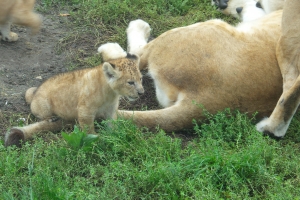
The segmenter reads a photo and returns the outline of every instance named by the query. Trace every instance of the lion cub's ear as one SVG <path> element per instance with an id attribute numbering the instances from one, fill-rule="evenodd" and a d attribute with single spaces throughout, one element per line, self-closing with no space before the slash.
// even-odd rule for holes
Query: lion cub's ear
<path id="1" fill-rule="evenodd" d="M 114 80 L 118 78 L 119 78 L 120 75 L 118 70 L 116 69 L 114 65 L 108 62 L 104 62 L 102 66 L 102 68 L 107 79 L 107 80 L 112 81 L 110 80 Z"/>

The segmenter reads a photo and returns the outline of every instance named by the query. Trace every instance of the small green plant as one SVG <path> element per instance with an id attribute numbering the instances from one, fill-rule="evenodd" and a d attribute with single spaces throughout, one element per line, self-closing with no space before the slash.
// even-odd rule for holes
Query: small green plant
<path id="1" fill-rule="evenodd" d="M 65 133 L 67 132 L 62 132 L 62 136 L 67 142 L 69 146 L 75 150 L 77 150 L 81 149 L 86 152 L 87 152 L 91 151 L 93 147 L 93 143 L 97 141 L 99 138 L 99 136 L 98 135 L 88 134 L 84 131 L 80 130 L 78 126 L 74 126 L 74 130 L 71 134 Z"/>

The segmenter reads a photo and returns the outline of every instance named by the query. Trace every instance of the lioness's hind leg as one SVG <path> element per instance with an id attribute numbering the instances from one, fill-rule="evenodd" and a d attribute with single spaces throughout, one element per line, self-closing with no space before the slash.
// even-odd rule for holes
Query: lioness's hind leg
<path id="1" fill-rule="evenodd" d="M 289 41 L 289 37 L 280 37 L 280 38 L 277 44 L 276 51 L 276 55 L 283 79 L 283 93 L 284 93 L 290 89 L 295 83 L 300 73 L 299 72 L 299 67 L 298 67 L 300 63 L 294 62 L 297 61 L 298 53 L 293 50 L 291 51 L 293 43 Z M 293 44 L 296 45 L 298 44 Z"/>
<path id="2" fill-rule="evenodd" d="M 277 58 L 283 78 L 283 92 L 277 104 L 270 117 L 263 120 L 256 125 L 257 130 L 273 137 L 282 137 L 285 135 L 293 116 L 298 108 L 300 101 L 300 57 L 299 53 L 300 43 L 300 15 L 299 11 L 300 7 L 300 1 L 296 0 L 286 0 L 283 11 L 281 31 L 281 37 L 277 45 L 276 54 Z"/>
<path id="3" fill-rule="evenodd" d="M 263 133 L 272 137 L 279 138 L 283 137 L 285 135 L 293 116 L 295 113 L 299 105 L 300 101 L 300 76 L 299 76 L 296 81 L 294 85 L 288 90 L 284 93 L 283 93 L 270 117 L 271 118 L 266 118 L 260 122 L 256 125 L 257 130 Z"/>
<path id="4" fill-rule="evenodd" d="M 10 22 L 6 22 L 5 24 L 0 24 L 0 31 L 2 36 L 0 36 L 0 40 L 1 39 L 5 41 L 11 42 L 19 40 L 18 39 L 18 35 L 15 33 L 10 31 L 10 26 L 11 26 Z"/>

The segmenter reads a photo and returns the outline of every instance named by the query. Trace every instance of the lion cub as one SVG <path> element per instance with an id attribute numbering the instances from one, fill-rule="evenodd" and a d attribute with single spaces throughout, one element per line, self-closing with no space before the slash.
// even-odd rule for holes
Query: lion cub
<path id="1" fill-rule="evenodd" d="M 5 141 L 6 146 L 14 145 L 21 146 L 21 141 L 30 138 L 36 133 L 42 131 L 60 131 L 63 127 L 63 123 L 75 124 L 76 119 L 82 129 L 87 129 L 88 133 L 94 133 L 94 121 L 96 118 L 111 119 L 116 119 L 116 113 L 119 103 L 119 96 L 125 96 L 129 101 L 133 101 L 139 98 L 139 94 L 143 94 L 144 90 L 142 84 L 142 76 L 139 70 L 139 57 L 126 53 L 117 43 L 109 43 L 101 46 L 98 50 L 105 59 L 106 62 L 99 66 L 57 75 L 45 81 L 41 86 L 30 88 L 26 91 L 25 98 L 27 103 L 30 103 L 31 112 L 42 121 L 22 127 L 13 127 L 7 135 Z"/>
<path id="2" fill-rule="evenodd" d="M 0 32 L 2 36 L 1 39 L 7 41 L 17 41 L 19 36 L 15 33 L 10 31 L 10 29 L 11 23 L 26 26 L 31 28 L 33 34 L 38 32 L 40 28 L 41 23 L 41 19 L 38 14 L 36 14 L 32 11 L 34 6 L 35 0 L 0 0 Z"/>

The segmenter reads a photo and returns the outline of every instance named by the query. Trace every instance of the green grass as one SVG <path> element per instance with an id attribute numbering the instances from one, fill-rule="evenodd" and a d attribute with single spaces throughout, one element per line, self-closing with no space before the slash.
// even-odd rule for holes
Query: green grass
<path id="1" fill-rule="evenodd" d="M 95 55 L 97 48 L 102 44 L 109 42 L 117 42 L 126 50 L 126 29 L 130 21 L 137 19 L 142 19 L 149 23 L 152 29 L 151 36 L 155 37 L 168 30 L 177 27 L 184 26 L 198 22 L 204 21 L 209 19 L 220 18 L 232 23 L 236 23 L 235 19 L 223 15 L 210 5 L 211 0 L 170 0 L 166 1 L 162 0 L 109 0 L 111 1 L 100 0 L 40 0 L 37 7 L 39 11 L 46 13 L 53 12 L 53 7 L 57 13 L 69 13 L 68 22 L 69 22 L 68 29 L 70 30 L 57 46 L 58 52 L 68 51 L 72 65 L 71 69 L 86 66 L 91 67 L 101 63 L 100 57 Z M 90 52 L 84 52 L 87 50 L 77 49 L 72 49 L 71 45 L 80 41 L 84 41 L 90 48 Z M 83 52 L 90 56 L 86 59 L 82 54 Z"/>
<path id="2" fill-rule="evenodd" d="M 20 150 L 12 147 L 5 148 L 1 140 L 0 145 L 0 199 L 127 199 L 285 199 L 300 199 L 300 154 L 299 115 L 295 116 L 288 131 L 287 135 L 282 141 L 275 141 L 258 133 L 255 129 L 255 117 L 248 117 L 244 114 L 227 109 L 214 115 L 207 114 L 208 120 L 202 123 L 194 122 L 194 129 L 189 131 L 190 139 L 168 134 L 161 130 L 154 133 L 138 128 L 129 121 L 120 120 L 113 122 L 113 126 L 108 126 L 106 121 L 96 125 L 99 135 L 99 139 L 91 138 L 76 128 L 69 136 L 64 132 L 58 134 L 59 140 L 50 133 L 43 137 L 38 136 L 32 141 L 27 142 Z M 168 1 L 158 0 L 126 0 L 122 1 L 80 0 L 40 0 L 38 10 L 45 14 L 54 10 L 58 12 L 67 12 L 71 14 L 68 24 L 70 32 L 58 45 L 59 51 L 68 51 L 71 45 L 79 41 L 86 41 L 86 36 L 90 36 L 91 54 L 83 60 L 81 49 L 71 55 L 72 68 L 87 66 L 93 66 L 101 61 L 100 57 L 94 56 L 94 51 L 100 44 L 113 41 L 118 42 L 125 48 L 126 44 L 125 30 L 129 21 L 140 17 L 151 24 L 153 37 L 157 36 L 168 29 L 214 18 L 222 18 L 231 23 L 236 23 L 234 19 L 222 15 L 210 6 L 210 0 L 196 0 L 186 1 L 172 0 Z M 18 120 L 22 116 L 17 114 L 10 118 L 8 126 L 22 125 L 22 121 Z"/>
<path id="3" fill-rule="evenodd" d="M 75 141 L 61 139 L 57 141 L 45 142 L 37 136 L 32 144 L 27 143 L 22 149 L 5 148 L 0 144 L 0 190 L 4 192 L 0 193 L 0 199 L 300 199 L 300 193 L 300 155 L 299 144 L 291 140 L 285 140 L 278 142 L 263 136 L 255 130 L 252 119 L 241 113 L 226 110 L 208 118 L 210 122 L 202 124 L 195 124 L 194 129 L 195 138 L 191 140 L 183 148 L 182 139 L 166 135 L 162 130 L 155 134 L 139 129 L 129 121 L 119 120 L 113 123 L 113 129 L 104 122 L 98 125 L 99 139 L 86 145 L 79 147 Z M 78 134 L 78 128 L 70 136 Z"/>

